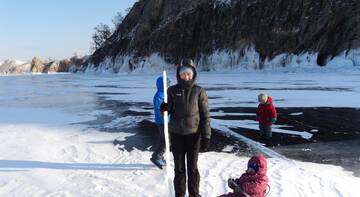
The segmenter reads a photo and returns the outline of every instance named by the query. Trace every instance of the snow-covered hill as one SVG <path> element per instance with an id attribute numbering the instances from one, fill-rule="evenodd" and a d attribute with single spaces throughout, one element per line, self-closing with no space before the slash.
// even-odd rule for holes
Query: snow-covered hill
<path id="1" fill-rule="evenodd" d="M 17 74 L 30 73 L 31 69 L 31 62 L 15 60 L 7 60 L 3 61 L 0 61 L 0 74 Z"/>

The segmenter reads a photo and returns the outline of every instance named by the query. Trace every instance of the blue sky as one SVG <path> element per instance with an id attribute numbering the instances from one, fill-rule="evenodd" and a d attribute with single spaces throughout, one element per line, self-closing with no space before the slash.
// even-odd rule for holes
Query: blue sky
<path id="1" fill-rule="evenodd" d="M 90 49 L 91 37 L 94 31 L 94 27 L 101 23 L 107 24 L 113 28 L 112 20 L 118 11 L 124 14 L 127 7 L 131 7 L 138 0 L 0 0 L 0 60 L 10 59 L 25 60 L 30 60 L 35 56 L 46 59 L 49 58 L 66 58 L 71 56 L 76 52 L 82 55 L 88 54 Z"/>

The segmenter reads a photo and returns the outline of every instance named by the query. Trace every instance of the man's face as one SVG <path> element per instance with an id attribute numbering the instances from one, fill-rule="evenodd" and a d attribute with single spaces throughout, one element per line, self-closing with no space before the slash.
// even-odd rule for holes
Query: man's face
<path id="1" fill-rule="evenodd" d="M 186 73 L 181 73 L 180 76 L 181 79 L 185 81 L 191 81 L 193 78 L 193 74 L 192 73 L 184 72 Z"/>

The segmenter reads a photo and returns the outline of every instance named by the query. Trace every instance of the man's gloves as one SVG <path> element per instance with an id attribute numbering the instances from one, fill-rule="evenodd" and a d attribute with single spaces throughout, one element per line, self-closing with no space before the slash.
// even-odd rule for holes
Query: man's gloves
<path id="1" fill-rule="evenodd" d="M 168 104 L 163 102 L 162 102 L 160 106 L 160 112 L 162 112 L 162 113 L 166 111 L 168 111 Z"/>
<path id="2" fill-rule="evenodd" d="M 200 147 L 201 152 L 205 152 L 209 149 L 210 145 L 210 139 L 208 138 L 203 138 L 201 141 L 201 149 Z"/>

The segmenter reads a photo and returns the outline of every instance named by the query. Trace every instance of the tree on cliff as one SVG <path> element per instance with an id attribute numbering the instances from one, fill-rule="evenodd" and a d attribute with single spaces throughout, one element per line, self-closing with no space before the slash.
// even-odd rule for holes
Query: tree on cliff
<path id="1" fill-rule="evenodd" d="M 112 18 L 112 22 L 114 25 L 114 30 L 118 29 L 124 18 L 124 17 L 121 12 L 117 12 L 113 19 Z"/>
<path id="2" fill-rule="evenodd" d="M 94 51 L 101 47 L 103 43 L 105 43 L 111 35 L 112 34 L 111 29 L 108 25 L 101 23 L 94 28 L 95 31 L 92 37 L 93 42 L 91 48 L 92 51 Z"/>

